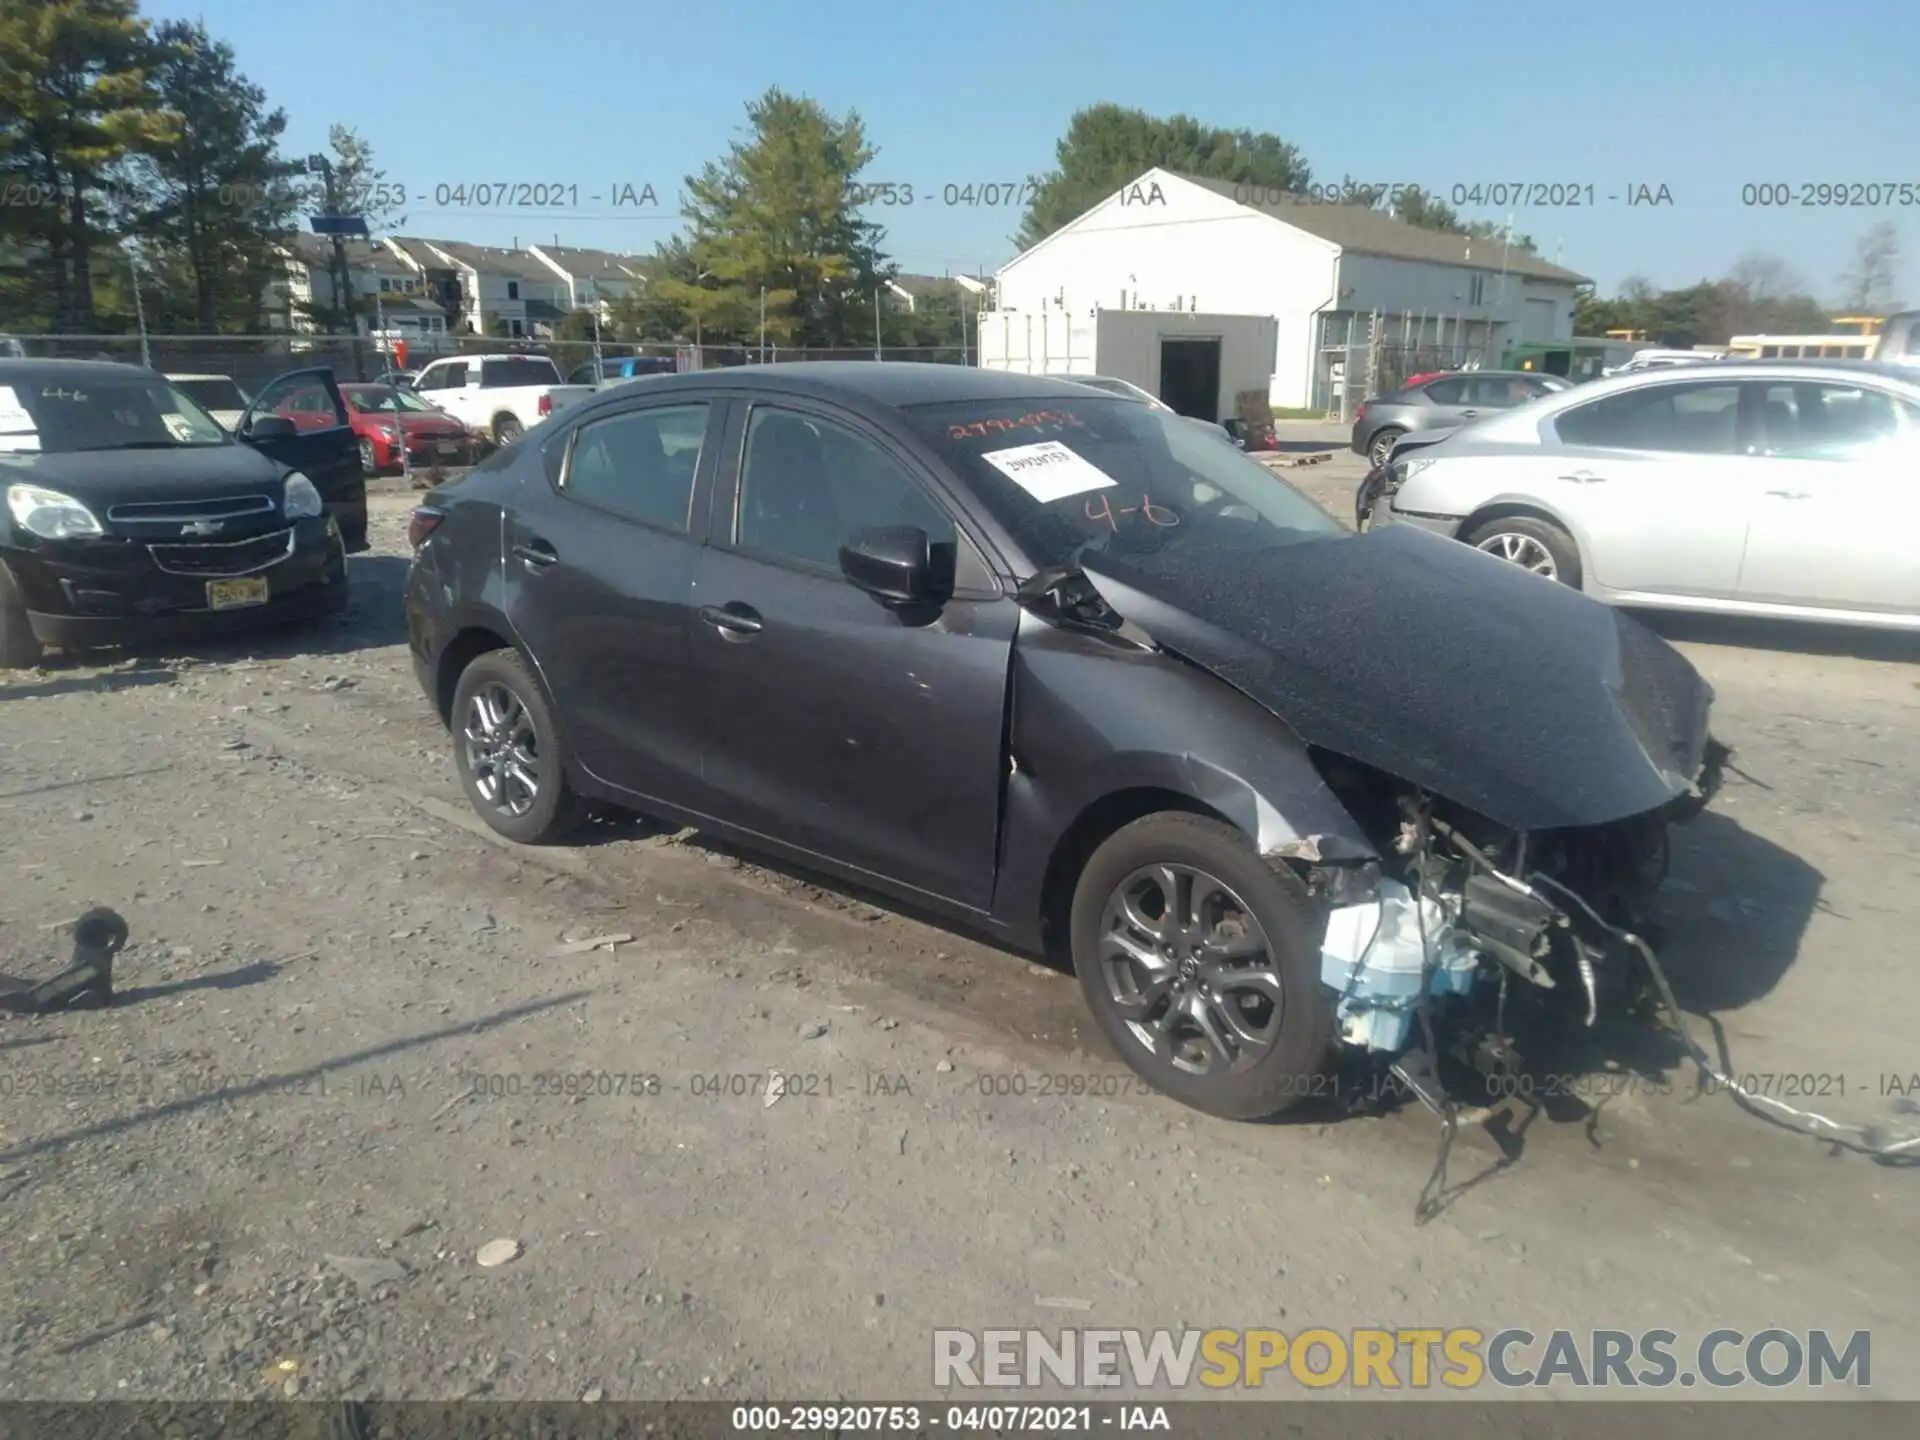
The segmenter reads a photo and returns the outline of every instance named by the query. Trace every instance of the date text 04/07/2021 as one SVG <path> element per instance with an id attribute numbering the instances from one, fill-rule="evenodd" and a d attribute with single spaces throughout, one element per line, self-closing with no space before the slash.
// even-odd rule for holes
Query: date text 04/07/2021
<path id="1" fill-rule="evenodd" d="M 847 186 L 847 202 L 857 207 L 872 205 L 902 207 L 918 205 L 953 207 L 1000 208 L 1025 207 L 1034 197 L 1036 187 L 1032 181 L 971 181 L 926 185 L 907 182 L 853 182 Z"/>
<path id="2" fill-rule="evenodd" d="M 1043 1435 L 1091 1433 L 1097 1429 L 1172 1431 L 1166 1406 L 1146 1404 L 1070 1405 L 1048 1404 L 955 1405 L 942 1408 L 933 1405 L 771 1404 L 738 1406 L 731 1412 L 731 1428 L 737 1432 L 859 1433 L 897 1431 L 921 1433 L 928 1429 L 995 1434 L 1028 1433 Z"/>

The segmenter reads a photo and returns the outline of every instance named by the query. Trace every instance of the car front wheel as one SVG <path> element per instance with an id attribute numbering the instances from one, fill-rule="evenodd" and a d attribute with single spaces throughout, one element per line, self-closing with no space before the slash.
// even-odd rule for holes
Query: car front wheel
<path id="1" fill-rule="evenodd" d="M 1085 997 L 1103 1031 L 1128 1064 L 1154 1087 L 1203 1112 L 1230 1119 L 1251 1120 L 1278 1115 L 1314 1092 L 1331 1054 L 1334 1018 L 1331 996 L 1320 981 L 1320 921 L 1303 886 L 1289 873 L 1269 868 L 1242 833 L 1214 818 L 1161 812 L 1121 828 L 1095 851 L 1079 877 L 1071 909 L 1071 954 Z"/>
<path id="2" fill-rule="evenodd" d="M 1548 580 L 1554 580 L 1577 589 L 1581 587 L 1582 575 L 1578 546 L 1566 531 L 1549 521 L 1532 516 L 1522 515 L 1496 519 L 1480 524 L 1461 538 L 1477 549 L 1523 568 Z"/>
<path id="3" fill-rule="evenodd" d="M 4 561 L 0 561 L 0 669 L 26 669 L 38 666 L 43 656 L 43 647 L 31 628 L 25 603 Z"/>
<path id="4" fill-rule="evenodd" d="M 561 741 L 546 698 L 521 656 L 510 648 L 484 653 L 469 664 L 457 684 L 452 710 L 456 767 L 471 805 L 495 832 L 520 844 L 545 844 L 564 838 L 583 818 L 583 806 L 567 781 Z"/>

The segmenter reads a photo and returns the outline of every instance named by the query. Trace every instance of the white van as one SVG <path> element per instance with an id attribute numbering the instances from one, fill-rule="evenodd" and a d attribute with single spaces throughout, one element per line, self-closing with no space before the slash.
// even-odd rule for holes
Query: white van
<path id="1" fill-rule="evenodd" d="M 1726 358 L 1724 351 L 1700 350 L 1644 349 L 1635 353 L 1623 364 L 1605 369 L 1603 373 L 1609 375 L 1637 373 L 1652 369 L 1717 361 Z"/>

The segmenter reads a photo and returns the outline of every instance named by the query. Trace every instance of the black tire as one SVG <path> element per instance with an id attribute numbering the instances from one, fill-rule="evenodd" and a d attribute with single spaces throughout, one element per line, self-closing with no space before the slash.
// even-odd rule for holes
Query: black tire
<path id="1" fill-rule="evenodd" d="M 520 421 L 509 413 L 495 416 L 492 427 L 492 436 L 494 443 L 498 448 L 505 449 L 518 441 L 524 431 Z"/>
<path id="2" fill-rule="evenodd" d="M 350 570 L 347 564 L 347 549 L 343 538 L 336 541 L 333 554 L 329 560 L 328 569 L 330 573 L 329 597 L 322 614 L 327 618 L 337 617 L 347 611 L 351 596 Z"/>
<path id="3" fill-rule="evenodd" d="M 1332 996 L 1320 981 L 1320 946 L 1325 924 L 1298 879 L 1268 867 L 1242 832 L 1208 817 L 1165 811 L 1130 823 L 1108 838 L 1089 859 L 1077 881 L 1070 917 L 1071 952 L 1086 1001 L 1112 1045 L 1135 1071 L 1157 1089 L 1198 1110 L 1226 1119 L 1255 1120 L 1279 1115 L 1315 1092 L 1332 1054 L 1335 1016 Z M 1150 1029 L 1161 1005 L 1130 1015 L 1118 991 L 1139 978 L 1138 967 L 1102 958 L 1108 908 L 1136 874 L 1157 866 L 1190 867 L 1221 885 L 1266 934 L 1265 967 L 1274 979 L 1262 1046 L 1249 1047 L 1239 1069 L 1219 1051 L 1211 1051 L 1211 1067 L 1203 1074 L 1176 1062 L 1177 1043 L 1158 1042 L 1152 1049 L 1132 1027 L 1138 1017 Z M 1217 1018 L 1223 992 L 1254 998 L 1254 990 L 1231 982 L 1222 988 L 1187 992 L 1187 1003 L 1203 1003 Z M 1241 1002 L 1234 1002 L 1242 1020 L 1258 1020 Z"/>
<path id="4" fill-rule="evenodd" d="M 43 657 L 43 646 L 31 629 L 24 600 L 5 562 L 0 562 L 0 669 L 27 669 L 37 667 Z"/>
<path id="5" fill-rule="evenodd" d="M 358 447 L 361 467 L 364 475 L 371 477 L 379 473 L 375 450 L 370 438 L 361 438 L 358 443 Z"/>
<path id="6" fill-rule="evenodd" d="M 1578 546 L 1571 536 L 1557 524 L 1543 518 L 1529 515 L 1514 515 L 1483 522 L 1460 536 L 1463 542 L 1576 589 L 1582 586 L 1582 569 Z M 1546 571 L 1520 557 L 1537 553 L 1532 547 L 1545 551 L 1551 571 Z"/>
<path id="7" fill-rule="evenodd" d="M 1403 427 L 1387 426 L 1376 432 L 1369 441 L 1367 455 L 1370 464 L 1376 467 L 1385 465 L 1389 459 L 1393 446 L 1408 433 Z"/>
<path id="8" fill-rule="evenodd" d="M 585 808 L 567 780 L 565 758 L 557 728 L 542 689 L 517 651 L 509 648 L 485 652 L 468 665 L 457 683 L 451 714 L 455 764 L 471 805 L 495 832 L 514 842 L 532 845 L 553 843 L 566 837 L 584 818 Z M 521 813 L 513 813 L 508 805 L 490 795 L 469 754 L 468 729 L 475 722 L 474 699 L 490 689 L 504 690 L 520 708 L 532 728 L 531 769 L 536 781 L 532 803 Z"/>

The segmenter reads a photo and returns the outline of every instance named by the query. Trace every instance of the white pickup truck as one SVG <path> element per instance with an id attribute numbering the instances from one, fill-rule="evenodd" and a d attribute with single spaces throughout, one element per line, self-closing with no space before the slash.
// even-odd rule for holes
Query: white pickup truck
<path id="1" fill-rule="evenodd" d="M 424 367 L 414 382 L 414 392 L 501 447 L 514 443 L 524 432 L 557 411 L 594 395 L 593 385 L 564 385 L 554 362 L 543 356 L 499 354 L 463 356 L 436 360 Z"/>

